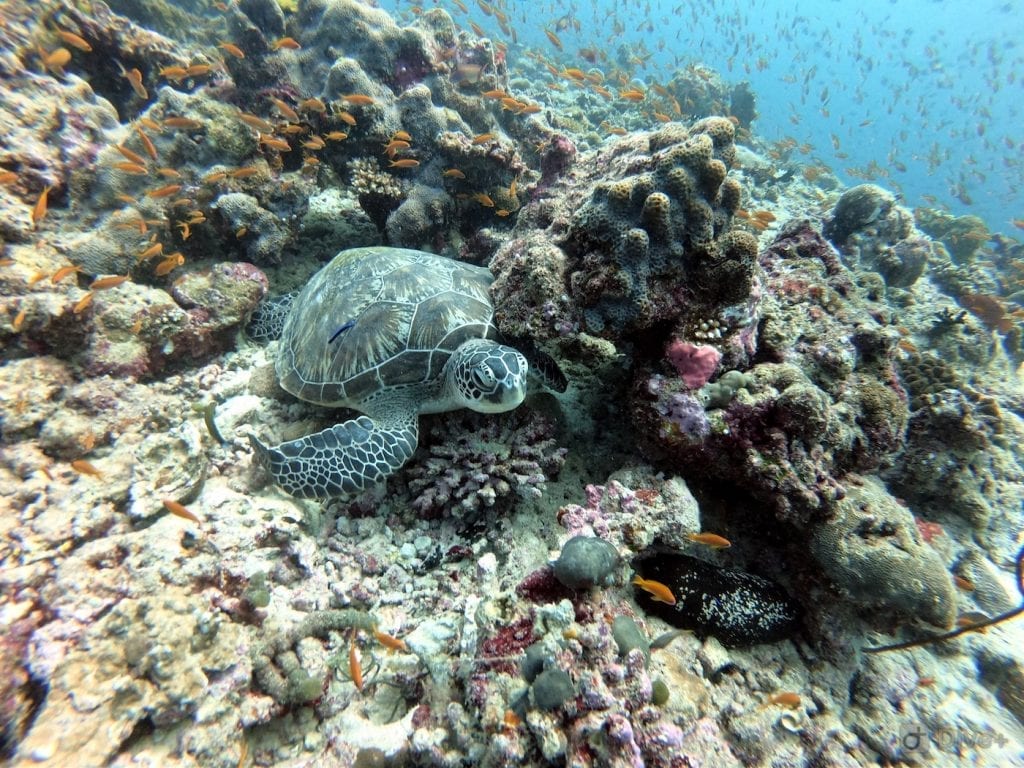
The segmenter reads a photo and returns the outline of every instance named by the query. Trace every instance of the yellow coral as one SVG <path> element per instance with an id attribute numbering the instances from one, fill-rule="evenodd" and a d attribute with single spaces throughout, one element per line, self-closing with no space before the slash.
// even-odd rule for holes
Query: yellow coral
<path id="1" fill-rule="evenodd" d="M 278 4 L 284 13 L 293 13 L 297 12 L 297 4 L 298 0 L 277 0 Z"/>

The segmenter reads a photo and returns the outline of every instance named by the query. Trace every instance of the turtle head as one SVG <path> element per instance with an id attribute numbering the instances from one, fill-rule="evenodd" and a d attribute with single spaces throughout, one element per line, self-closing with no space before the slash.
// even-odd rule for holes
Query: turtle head
<path id="1" fill-rule="evenodd" d="M 474 339 L 464 343 L 456 350 L 446 366 L 448 390 L 453 400 L 460 402 L 462 406 L 481 413 L 494 413 L 507 411 L 515 408 L 522 403 L 526 393 L 528 365 L 526 358 L 515 349 L 486 339 Z"/>

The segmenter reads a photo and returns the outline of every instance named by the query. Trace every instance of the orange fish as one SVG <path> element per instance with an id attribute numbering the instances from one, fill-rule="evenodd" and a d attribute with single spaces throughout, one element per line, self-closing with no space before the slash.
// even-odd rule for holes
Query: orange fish
<path id="1" fill-rule="evenodd" d="M 248 126 L 258 131 L 268 133 L 274 131 L 274 125 L 265 119 L 241 111 L 238 116 Z"/>
<path id="2" fill-rule="evenodd" d="M 146 196 L 154 199 L 170 197 L 178 192 L 182 189 L 182 185 L 178 184 L 171 184 L 152 190 L 146 193 Z"/>
<path id="3" fill-rule="evenodd" d="M 483 92 L 481 95 L 486 98 L 497 99 L 504 99 L 510 97 L 508 93 L 503 90 L 499 89 L 494 89 Z"/>
<path id="4" fill-rule="evenodd" d="M 163 505 L 171 514 L 201 525 L 201 519 L 179 502 L 165 498 L 162 502 Z"/>
<path id="5" fill-rule="evenodd" d="M 81 474 L 88 475 L 102 479 L 104 474 L 101 471 L 88 461 L 83 459 L 79 459 L 71 462 L 71 466 L 73 469 Z"/>
<path id="6" fill-rule="evenodd" d="M 376 100 L 372 97 L 364 94 L 349 94 L 341 97 L 342 100 L 354 105 L 363 106 L 374 104 Z"/>
<path id="7" fill-rule="evenodd" d="M 140 176 L 144 176 L 151 171 L 143 165 L 139 165 L 138 163 L 115 163 L 114 167 L 125 173 L 133 173 Z"/>
<path id="8" fill-rule="evenodd" d="M 466 175 L 460 170 L 456 168 L 451 168 L 445 170 L 442 175 L 449 178 L 461 179 L 465 179 Z"/>
<path id="9" fill-rule="evenodd" d="M 113 164 L 113 167 L 123 172 L 138 175 L 147 175 L 149 172 L 145 165 L 129 162 L 118 162 Z"/>
<path id="10" fill-rule="evenodd" d="M 182 177 L 181 173 L 176 170 L 172 168 L 163 167 L 157 169 L 157 173 L 167 178 L 180 178 Z"/>
<path id="11" fill-rule="evenodd" d="M 396 650 L 404 652 L 408 652 L 408 647 L 404 640 L 376 630 L 374 630 L 373 634 L 376 640 L 382 645 L 390 650 Z"/>
<path id="12" fill-rule="evenodd" d="M 137 96 L 142 99 L 147 100 L 149 96 L 148 92 L 143 83 L 143 77 L 141 72 L 137 67 L 130 70 L 124 70 L 122 67 L 122 76 L 126 78 Z"/>
<path id="13" fill-rule="evenodd" d="M 197 120 L 180 116 L 169 116 L 162 119 L 162 124 L 167 127 L 174 128 L 194 129 L 202 127 L 203 123 Z"/>
<path id="14" fill-rule="evenodd" d="M 70 52 L 65 48 L 58 48 L 52 52 L 47 53 L 39 48 L 39 54 L 42 59 L 45 68 L 50 69 L 60 70 L 71 60 L 72 56 Z"/>
<path id="15" fill-rule="evenodd" d="M 491 208 L 495 206 L 493 199 L 488 195 L 484 193 L 477 193 L 473 195 L 473 199 L 480 204 L 485 207 Z"/>
<path id="16" fill-rule="evenodd" d="M 19 332 L 24 322 L 27 312 L 27 307 L 22 307 L 13 320 L 11 325 L 14 332 Z"/>
<path id="17" fill-rule="evenodd" d="M 386 144 L 383 151 L 391 156 L 395 154 L 400 150 L 410 148 L 410 143 L 402 140 L 392 140 Z"/>
<path id="18" fill-rule="evenodd" d="M 185 262 L 184 256 L 179 251 L 171 254 L 164 259 L 155 267 L 154 271 L 157 276 L 164 276 Z"/>
<path id="19" fill-rule="evenodd" d="M 307 141 L 301 143 L 303 147 L 310 150 L 321 150 L 326 146 L 324 140 L 318 136 L 315 135 L 310 137 Z"/>
<path id="20" fill-rule="evenodd" d="M 341 111 L 337 113 L 337 117 L 350 126 L 355 126 L 357 122 L 355 117 L 349 113 L 345 111 Z"/>
<path id="21" fill-rule="evenodd" d="M 88 52 L 92 52 L 92 46 L 82 37 L 74 33 L 58 29 L 54 31 L 64 42 L 81 51 Z"/>
<path id="22" fill-rule="evenodd" d="M 259 139 L 259 143 L 282 152 L 287 152 L 291 151 L 291 147 L 287 141 L 273 136 L 269 136 L 261 134 Z"/>
<path id="23" fill-rule="evenodd" d="M 40 194 L 38 199 L 31 212 L 31 219 L 34 229 L 38 229 L 39 224 L 47 214 L 48 206 L 48 195 L 52 188 L 51 186 L 46 186 Z"/>
<path id="24" fill-rule="evenodd" d="M 115 144 L 114 148 L 131 163 L 138 165 L 145 166 L 147 161 L 139 154 L 121 145 Z"/>
<path id="25" fill-rule="evenodd" d="M 271 46 L 272 51 L 277 51 L 282 49 L 297 50 L 301 48 L 301 45 L 291 37 L 282 37 L 275 41 Z"/>
<path id="26" fill-rule="evenodd" d="M 270 97 L 270 100 L 278 111 L 288 120 L 294 122 L 298 122 L 300 118 L 297 112 L 282 100 L 274 97 Z"/>
<path id="27" fill-rule="evenodd" d="M 140 125 L 136 125 L 135 128 L 138 135 L 147 153 L 152 160 L 156 161 L 158 157 L 157 151 L 153 143 Z"/>
<path id="28" fill-rule="evenodd" d="M 92 302 L 94 295 L 94 293 L 90 291 L 85 294 L 72 308 L 73 314 L 77 315 L 82 313 Z"/>
<path id="29" fill-rule="evenodd" d="M 545 34 L 549 40 L 559 51 L 563 51 L 563 46 L 562 42 L 558 36 L 550 30 L 544 29 Z"/>
<path id="30" fill-rule="evenodd" d="M 964 591 L 975 591 L 975 585 L 968 579 L 958 574 L 954 574 L 953 578 L 955 583 L 958 588 Z"/>
<path id="31" fill-rule="evenodd" d="M 115 275 L 96 279 L 89 287 L 90 291 L 102 290 L 118 286 L 129 280 L 129 276 L 125 275 Z"/>
<path id="32" fill-rule="evenodd" d="M 403 158 L 405 159 L 394 160 L 390 162 L 388 167 L 403 168 L 412 168 L 420 165 L 420 161 L 409 158 Z"/>
<path id="33" fill-rule="evenodd" d="M 411 142 L 413 137 L 407 132 L 403 130 L 398 130 L 391 136 L 392 140 L 396 140 L 400 141 Z"/>
<path id="34" fill-rule="evenodd" d="M 356 629 L 353 628 L 350 641 L 349 658 L 349 671 L 351 679 L 357 690 L 362 691 L 364 683 L 360 661 L 355 642 L 356 634 Z"/>
<path id="35" fill-rule="evenodd" d="M 348 134 L 340 131 L 334 131 L 324 134 L 324 138 L 330 141 L 340 141 L 348 138 Z"/>
<path id="36" fill-rule="evenodd" d="M 643 578 L 639 576 L 635 576 L 631 583 L 648 593 L 654 601 L 661 602 L 671 606 L 676 604 L 676 599 L 670 588 L 660 582 Z"/>
<path id="37" fill-rule="evenodd" d="M 799 695 L 794 692 L 783 692 L 772 695 L 767 702 L 768 704 L 782 706 L 791 709 L 796 709 L 800 707 L 801 699 Z"/>
<path id="38" fill-rule="evenodd" d="M 186 70 L 186 75 L 189 77 L 199 77 L 207 74 L 214 68 L 209 64 L 192 64 Z"/>
<path id="39" fill-rule="evenodd" d="M 633 88 L 634 89 L 620 90 L 619 97 L 628 101 L 636 102 L 643 101 L 645 97 L 645 93 L 639 89 Z"/>
<path id="40" fill-rule="evenodd" d="M 217 46 L 236 58 L 241 59 L 245 59 L 245 53 L 236 44 L 229 42 L 223 41 Z"/>
<path id="41" fill-rule="evenodd" d="M 14 182 L 18 180 L 18 176 L 17 173 L 10 171 L 0 171 L 0 184 L 9 184 Z"/>
<path id="42" fill-rule="evenodd" d="M 323 113 L 326 112 L 326 106 L 323 101 L 318 98 L 313 97 L 304 100 L 299 103 L 299 108 L 302 109 L 319 113 Z"/>
<path id="43" fill-rule="evenodd" d="M 482 144 L 495 139 L 496 135 L 495 133 L 484 133 L 476 136 L 472 138 L 471 144 L 476 145 Z"/>
<path id="44" fill-rule="evenodd" d="M 81 268 L 75 265 L 70 265 L 61 268 L 54 273 L 51 278 L 51 283 L 56 284 L 66 277 L 72 274 L 83 271 Z"/>
<path id="45" fill-rule="evenodd" d="M 248 165 L 247 167 L 243 167 L 233 170 L 228 173 L 229 176 L 236 179 L 243 178 L 247 178 L 256 175 L 260 173 L 260 169 Z"/>
<path id="46" fill-rule="evenodd" d="M 730 547 L 731 543 L 728 539 L 716 534 L 708 532 L 694 533 L 687 534 L 687 538 L 691 541 L 702 544 L 714 549 L 722 549 Z"/>
<path id="47" fill-rule="evenodd" d="M 178 66 L 168 66 L 160 69 L 158 73 L 160 76 L 178 83 L 189 75 L 185 67 Z"/>
<path id="48" fill-rule="evenodd" d="M 203 177 L 202 181 L 205 183 L 215 183 L 221 181 L 227 177 L 227 172 L 220 171 L 218 172 L 213 172 Z"/>

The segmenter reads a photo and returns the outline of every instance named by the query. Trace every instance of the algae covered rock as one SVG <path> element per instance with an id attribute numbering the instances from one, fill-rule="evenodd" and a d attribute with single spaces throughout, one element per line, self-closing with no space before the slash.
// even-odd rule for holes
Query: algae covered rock
<path id="1" fill-rule="evenodd" d="M 899 503 L 878 480 L 861 477 L 856 483 L 847 483 L 847 495 L 835 504 L 836 515 L 811 529 L 811 552 L 827 575 L 849 598 L 863 606 L 888 610 L 943 628 L 952 626 L 956 610 L 955 590 L 950 576 L 938 554 L 922 541 L 911 511 Z"/>
<path id="2" fill-rule="evenodd" d="M 602 539 L 591 536 L 575 536 L 565 543 L 560 554 L 553 566 L 555 577 L 564 585 L 573 589 L 581 589 L 597 586 L 607 586 L 611 584 L 618 561 L 618 554 L 614 546 Z"/>

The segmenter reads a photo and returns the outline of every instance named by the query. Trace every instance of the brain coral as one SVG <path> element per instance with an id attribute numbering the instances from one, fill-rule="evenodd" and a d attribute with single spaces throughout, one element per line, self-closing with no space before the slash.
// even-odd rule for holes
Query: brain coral
<path id="1" fill-rule="evenodd" d="M 707 118 L 687 128 L 675 122 L 641 138 L 642 144 L 625 142 L 607 160 L 605 174 L 594 185 L 588 198 L 571 218 L 564 248 L 572 257 L 569 281 L 570 295 L 580 305 L 587 330 L 612 338 L 649 328 L 656 322 L 675 318 L 685 304 L 719 305 L 740 303 L 752 293 L 757 247 L 755 237 L 729 228 L 741 201 L 740 184 L 726 175 L 735 158 L 734 125 L 725 118 Z"/>

